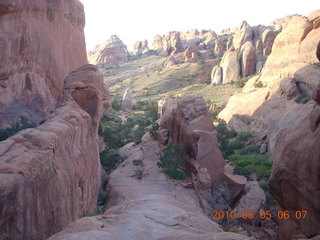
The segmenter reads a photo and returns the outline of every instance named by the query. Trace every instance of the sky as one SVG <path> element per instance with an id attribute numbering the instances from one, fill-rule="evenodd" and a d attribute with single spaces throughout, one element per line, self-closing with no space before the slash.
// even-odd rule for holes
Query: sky
<path id="1" fill-rule="evenodd" d="M 293 14 L 298 14 L 306 16 L 313 11 L 320 8 L 319 0 L 306 0 L 302 1 L 298 0 L 285 1 L 277 0 L 202 0 L 127 0 L 79 0 L 84 4 L 86 19 L 85 33 L 86 37 L 87 51 L 92 50 L 99 44 L 105 41 L 112 35 L 116 34 L 127 45 L 128 50 L 132 50 L 135 42 L 141 40 L 147 39 L 150 46 L 154 37 L 158 34 L 163 35 L 170 31 L 186 31 L 195 28 L 199 30 L 206 29 L 211 29 L 218 33 L 223 29 L 236 27 L 240 24 L 242 20 L 246 20 L 251 26 L 262 24 L 266 25 L 275 19 L 284 17 Z"/>

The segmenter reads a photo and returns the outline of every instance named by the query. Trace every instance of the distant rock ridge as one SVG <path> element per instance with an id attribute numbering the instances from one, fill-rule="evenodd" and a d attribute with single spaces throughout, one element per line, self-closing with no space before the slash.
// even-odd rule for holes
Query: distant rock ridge
<path id="1" fill-rule="evenodd" d="M 250 76 L 256 73 L 259 74 L 267 58 L 271 51 L 274 40 L 279 32 L 275 30 L 275 28 L 270 26 L 268 27 L 260 25 L 252 27 L 244 20 L 239 27 L 235 31 L 234 35 L 229 37 L 227 45 L 227 50 L 224 54 L 220 66 L 222 70 L 222 74 L 214 72 L 217 69 L 213 69 L 211 76 L 211 84 L 220 84 L 238 80 L 238 79 Z"/>
<path id="2" fill-rule="evenodd" d="M 29 1 L 17 0 L 8 1 L 2 0 L 0 10 L 0 128 L 8 127 L 10 123 L 17 120 L 22 116 L 26 117 L 32 122 L 37 123 L 51 111 L 54 110 L 58 97 L 62 90 L 63 86 L 63 80 L 70 70 L 87 63 L 86 48 L 85 44 L 84 31 L 85 18 L 83 6 L 78 0 L 67 0 L 53 1 L 31 0 Z"/>
<path id="3" fill-rule="evenodd" d="M 91 52 L 90 51 L 89 59 L 89 63 L 93 64 L 99 67 L 100 68 L 109 68 L 118 67 L 120 63 L 127 62 L 128 60 L 129 53 L 128 52 L 127 47 L 120 39 L 117 35 L 112 35 L 108 40 L 103 43 L 99 45 Z"/>

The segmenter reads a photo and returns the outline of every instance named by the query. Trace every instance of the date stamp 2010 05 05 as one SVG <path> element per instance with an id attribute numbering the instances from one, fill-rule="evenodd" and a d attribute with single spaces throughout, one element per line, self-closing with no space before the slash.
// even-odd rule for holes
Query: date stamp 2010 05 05
<path id="1" fill-rule="evenodd" d="M 297 219 L 305 219 L 307 215 L 307 211 L 306 210 L 296 211 L 283 210 L 275 211 L 265 211 L 261 210 L 258 214 L 254 214 L 253 211 L 242 211 L 240 214 L 235 211 L 212 211 L 212 216 L 211 218 L 216 220 L 229 219 L 235 219 L 239 218 L 246 219 L 269 219 L 276 218 L 280 220 Z"/>

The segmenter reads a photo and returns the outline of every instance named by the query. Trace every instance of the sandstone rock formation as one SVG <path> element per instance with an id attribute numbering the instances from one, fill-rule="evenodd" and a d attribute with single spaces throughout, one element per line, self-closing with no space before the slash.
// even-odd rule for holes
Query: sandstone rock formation
<path id="1" fill-rule="evenodd" d="M 194 63 L 198 62 L 198 48 L 195 46 L 191 46 L 187 48 L 184 53 L 184 58 L 186 62 L 190 62 Z"/>
<path id="2" fill-rule="evenodd" d="M 273 195 L 282 209 L 291 211 L 308 210 L 308 217 L 303 220 L 294 220 L 282 221 L 280 225 L 280 239 L 289 239 L 294 235 L 302 234 L 309 237 L 319 234 L 319 190 L 319 172 L 311 169 L 319 169 L 319 152 L 316 147 L 318 143 L 319 106 L 314 104 L 319 100 L 315 96 L 312 102 L 310 98 L 318 94 L 312 93 L 320 83 L 320 68 L 317 53 L 320 40 L 320 27 L 317 20 L 320 16 L 320 11 L 316 11 L 308 17 L 304 17 L 297 15 L 290 16 L 282 20 L 282 32 L 276 37 L 270 54 L 260 76 L 256 77 L 255 81 L 263 82 L 263 87 L 252 89 L 248 92 L 236 95 L 232 97 L 224 110 L 217 116 L 224 119 L 234 128 L 241 131 L 249 128 L 263 136 L 267 136 L 268 144 L 268 149 L 271 153 L 271 158 L 274 164 L 270 183 Z"/>
<path id="3" fill-rule="evenodd" d="M 158 35 L 154 38 L 153 42 L 150 48 L 155 51 L 160 55 L 166 55 L 175 54 L 183 52 L 190 47 L 194 49 L 195 48 L 199 51 L 208 49 L 212 49 L 214 54 L 217 56 L 222 56 L 226 48 L 224 41 L 224 37 L 218 36 L 214 31 L 208 30 L 198 31 L 197 29 L 193 29 L 186 32 L 171 32 L 167 34 L 162 36 Z"/>
<path id="4" fill-rule="evenodd" d="M 271 27 L 267 27 L 259 25 L 252 27 L 245 21 L 236 30 L 234 36 L 229 36 L 226 48 L 227 50 L 224 54 L 223 59 L 220 65 L 223 69 L 222 82 L 220 83 L 226 83 L 230 81 L 234 81 L 241 77 L 247 77 L 255 73 L 260 73 L 268 56 L 271 52 L 272 47 L 275 39 L 279 32 L 275 30 Z"/>
<path id="5" fill-rule="evenodd" d="M 206 240 L 210 239 L 223 240 L 255 240 L 239 234 L 223 232 L 219 226 L 208 218 L 203 212 L 199 204 L 198 198 L 195 190 L 184 188 L 182 184 L 177 181 L 172 180 L 162 173 L 156 165 L 159 158 L 159 147 L 157 142 L 151 141 L 131 148 L 129 154 L 124 156 L 127 159 L 122 163 L 120 168 L 116 169 L 110 176 L 110 183 L 112 189 L 106 211 L 103 215 L 99 216 L 83 218 L 71 224 L 61 232 L 51 237 L 49 240 L 67 240 L 76 239 L 83 240 L 87 239 L 106 240 L 135 240 L 139 239 L 160 240 L 172 240 L 177 239 L 196 240 Z M 144 167 L 144 175 L 141 181 L 134 176 L 135 171 L 132 161 L 136 159 L 142 160 Z"/>
<path id="6" fill-rule="evenodd" d="M 218 66 L 215 66 L 212 71 L 211 74 L 211 84 L 216 84 L 218 85 L 222 83 L 222 67 Z"/>
<path id="7" fill-rule="evenodd" d="M 76 0 L 47 1 L 35 0 L 26 1 L 16 0 L 11 1 L 1 1 L 0 20 L 0 128 L 8 127 L 11 122 L 17 120 L 22 116 L 26 117 L 31 121 L 37 123 L 51 111 L 54 109 L 59 95 L 63 87 L 63 80 L 70 70 L 87 63 L 84 33 L 85 18 L 82 4 Z"/>
<path id="8" fill-rule="evenodd" d="M 134 44 L 134 48 L 133 53 L 135 55 L 141 55 L 149 50 L 148 43 L 148 41 L 146 40 L 142 41 L 139 41 Z"/>
<path id="9" fill-rule="evenodd" d="M 120 40 L 118 36 L 114 35 L 112 35 L 107 41 L 99 45 L 94 49 L 89 57 L 89 63 L 94 64 L 100 68 L 107 68 L 118 67 L 120 63 L 127 62 L 129 53 L 128 54 L 127 46 Z"/>
<path id="10" fill-rule="evenodd" d="M 225 83 L 227 83 L 233 80 L 237 80 L 240 76 L 240 64 L 238 58 L 238 52 L 233 48 L 229 49 L 228 49 L 224 55 L 220 64 L 221 67 L 223 72 L 222 76 L 223 76 L 222 82 Z"/>
<path id="11" fill-rule="evenodd" d="M 101 182 L 101 168 L 99 158 L 99 138 L 97 132 L 100 119 L 104 107 L 103 103 L 107 98 L 102 75 L 94 65 L 85 65 L 73 71 L 65 80 L 63 92 L 60 96 L 57 109 L 44 120 L 40 124 L 37 128 L 25 130 L 0 143 L 0 239 L 35 240 L 45 239 L 63 228 L 73 221 L 94 211 L 97 203 L 97 197 Z"/>
<path id="12" fill-rule="evenodd" d="M 295 121 L 286 129 L 276 136 L 276 142 L 280 142 L 283 144 L 277 144 L 274 150 L 272 175 L 270 179 L 270 184 L 271 192 L 281 207 L 283 209 L 291 211 L 307 211 L 306 219 L 290 219 L 287 221 L 284 220 L 280 222 L 280 237 L 283 239 L 289 239 L 293 235 L 297 235 L 301 233 L 308 237 L 320 234 L 320 205 L 319 198 L 320 174 L 318 170 L 320 167 L 320 160 L 319 144 L 320 130 L 319 126 L 320 120 L 320 111 L 319 98 L 320 86 L 315 90 L 314 98 L 315 104 L 306 112 L 304 116 Z M 297 145 L 297 139 L 299 139 L 299 143 Z"/>
<path id="13" fill-rule="evenodd" d="M 221 174 L 224 170 L 224 161 L 221 153 L 218 148 L 216 134 L 212 122 L 209 118 L 206 104 L 203 98 L 198 96 L 189 96 L 181 98 L 178 103 L 177 101 L 170 99 L 166 100 L 161 111 L 160 130 L 165 128 L 168 132 L 169 138 L 173 143 L 181 145 L 187 152 L 191 159 L 189 164 L 193 166 L 194 182 L 199 185 L 199 188 L 208 189 L 215 186 L 219 183 Z"/>

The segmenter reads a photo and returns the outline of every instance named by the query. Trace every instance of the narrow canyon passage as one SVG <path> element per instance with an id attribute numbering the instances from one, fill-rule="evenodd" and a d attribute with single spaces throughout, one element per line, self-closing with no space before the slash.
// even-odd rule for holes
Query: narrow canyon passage
<path id="1" fill-rule="evenodd" d="M 233 233 L 229 233 L 223 232 L 219 225 L 210 220 L 203 212 L 199 204 L 198 198 L 194 189 L 190 189 L 184 188 L 182 182 L 170 179 L 158 168 L 156 164 L 159 158 L 159 148 L 157 142 L 147 138 L 147 141 L 143 141 L 141 145 L 134 146 L 129 144 L 130 147 L 125 150 L 126 146 L 120 151 L 126 158 L 110 176 L 110 184 L 112 188 L 105 213 L 99 216 L 83 218 L 71 224 L 61 232 L 48 239 L 51 240 L 57 240 L 61 239 L 68 240 L 74 239 L 115 240 L 121 239 L 125 240 L 176 239 L 213 239 L 218 240 L 239 239 L 255 239 Z M 135 176 L 135 167 L 132 163 L 132 160 L 142 159 L 144 170 L 142 180 L 138 180 Z"/>

